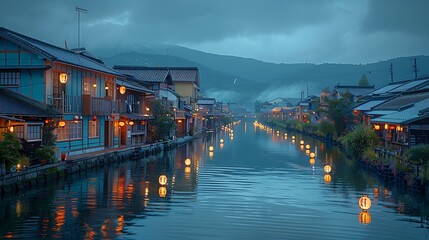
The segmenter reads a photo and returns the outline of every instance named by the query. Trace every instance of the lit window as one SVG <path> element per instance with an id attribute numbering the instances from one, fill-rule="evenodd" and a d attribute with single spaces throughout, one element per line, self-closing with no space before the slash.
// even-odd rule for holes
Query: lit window
<path id="1" fill-rule="evenodd" d="M 100 123 L 97 119 L 96 121 L 89 121 L 88 125 L 89 129 L 89 138 L 94 138 L 99 137 L 99 133 Z"/>
<path id="2" fill-rule="evenodd" d="M 20 139 L 24 139 L 24 126 L 22 125 L 15 125 L 13 127 L 14 129 L 13 133 Z"/>
<path id="3" fill-rule="evenodd" d="M 78 121 L 77 123 L 74 123 L 74 121 L 66 121 L 65 120 L 66 124 L 65 126 L 61 128 L 62 127 L 57 128 L 57 140 L 59 141 L 74 140 L 81 139 L 82 137 L 82 121 Z"/>

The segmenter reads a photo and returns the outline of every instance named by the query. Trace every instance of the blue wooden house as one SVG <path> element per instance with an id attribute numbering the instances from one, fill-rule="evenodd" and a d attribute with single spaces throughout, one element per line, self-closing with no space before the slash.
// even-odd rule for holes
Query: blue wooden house
<path id="1" fill-rule="evenodd" d="M 67 49 L 58 47 L 4 28 L 0 28 L 0 88 L 4 88 L 51 107 L 62 115 L 56 119 L 58 126 L 56 130 L 58 151 L 69 156 L 119 146 L 119 105 L 116 95 L 120 93 L 116 81 L 121 75 L 107 66 L 100 60 L 94 57 L 84 49 Z M 5 116 L 12 120 L 7 121 L 9 125 L 26 126 L 25 121 L 12 121 L 16 119 L 23 119 L 23 115 Z M 41 117 L 38 121 L 43 122 Z"/>

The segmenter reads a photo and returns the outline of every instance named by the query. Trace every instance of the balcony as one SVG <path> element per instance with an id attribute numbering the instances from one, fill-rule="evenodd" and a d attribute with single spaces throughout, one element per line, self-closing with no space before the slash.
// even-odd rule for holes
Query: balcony
<path id="1" fill-rule="evenodd" d="M 109 99 L 94 97 L 89 96 L 91 95 L 83 95 L 82 98 L 82 115 L 108 115 L 114 113 L 119 113 L 119 104 L 117 101 L 113 101 Z"/>
<path id="2" fill-rule="evenodd" d="M 181 119 L 179 120 L 184 120 L 185 118 L 185 111 L 181 110 L 176 110 L 175 113 L 175 119 L 177 120 Z"/>
<path id="3" fill-rule="evenodd" d="M 63 95 L 60 97 L 53 97 L 52 95 L 48 96 L 48 100 L 55 110 L 56 110 L 61 113 L 80 113 L 82 110 L 82 98 L 81 96 L 77 96 Z"/>

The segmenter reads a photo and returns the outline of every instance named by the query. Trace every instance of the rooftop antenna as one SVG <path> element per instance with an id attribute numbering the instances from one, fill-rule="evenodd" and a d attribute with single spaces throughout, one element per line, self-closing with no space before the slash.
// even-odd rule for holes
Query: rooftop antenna
<path id="1" fill-rule="evenodd" d="M 80 48 L 80 13 L 86 13 L 89 11 L 87 10 L 76 6 L 76 8 L 75 9 L 78 15 L 78 48 Z"/>

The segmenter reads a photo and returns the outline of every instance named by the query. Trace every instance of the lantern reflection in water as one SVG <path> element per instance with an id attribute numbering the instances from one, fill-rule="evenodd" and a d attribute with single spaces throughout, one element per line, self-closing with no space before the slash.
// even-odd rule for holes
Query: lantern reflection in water
<path id="1" fill-rule="evenodd" d="M 310 158 L 309 162 L 311 166 L 314 166 L 315 164 L 315 159 L 314 158 Z"/>
<path id="2" fill-rule="evenodd" d="M 224 145 L 222 142 L 220 145 L 220 149 L 223 149 Z"/>
<path id="3" fill-rule="evenodd" d="M 189 167 L 185 167 L 185 171 L 184 169 L 185 173 L 189 174 L 191 172 L 191 168 Z"/>
<path id="4" fill-rule="evenodd" d="M 311 152 L 310 154 L 310 158 L 315 158 L 315 153 Z"/>
<path id="5" fill-rule="evenodd" d="M 326 174 L 325 173 L 324 178 L 325 183 L 330 183 L 332 179 L 331 175 L 330 174 Z"/>
<path id="6" fill-rule="evenodd" d="M 359 218 L 359 222 L 366 225 L 367 224 L 371 223 L 371 217 L 370 213 L 366 211 L 362 211 L 359 215 L 358 220 Z"/>
<path id="7" fill-rule="evenodd" d="M 160 187 L 158 193 L 160 197 L 164 198 L 166 196 L 167 192 L 167 191 L 166 187 Z"/>
<path id="8" fill-rule="evenodd" d="M 213 152 L 209 152 L 209 156 L 211 160 L 212 159 L 214 155 L 214 153 Z"/>

